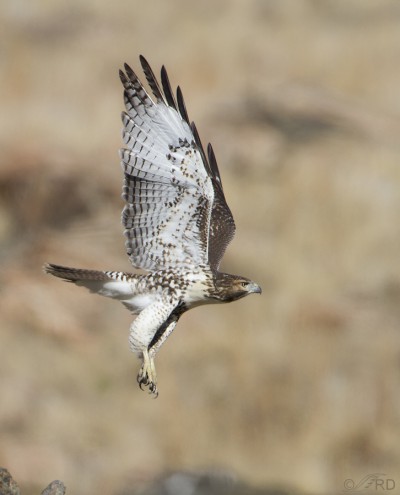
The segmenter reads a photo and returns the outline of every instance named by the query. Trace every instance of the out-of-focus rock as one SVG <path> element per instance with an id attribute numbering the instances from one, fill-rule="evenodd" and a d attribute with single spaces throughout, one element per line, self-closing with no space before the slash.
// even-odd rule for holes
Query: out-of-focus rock
<path id="1" fill-rule="evenodd" d="M 3 495 L 20 495 L 20 490 L 17 483 L 16 483 L 7 469 L 0 467 L 0 494 Z"/>

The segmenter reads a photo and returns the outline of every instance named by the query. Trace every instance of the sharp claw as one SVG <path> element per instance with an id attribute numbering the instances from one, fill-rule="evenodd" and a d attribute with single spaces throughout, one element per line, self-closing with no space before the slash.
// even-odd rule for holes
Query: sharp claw
<path id="1" fill-rule="evenodd" d="M 139 387 L 143 392 L 147 386 L 149 395 L 153 395 L 155 399 L 157 396 L 158 398 L 158 392 L 156 384 L 148 380 L 148 377 L 139 378 L 138 376 L 137 382 L 138 380 Z"/>
<path id="2" fill-rule="evenodd" d="M 156 398 L 158 397 L 158 391 L 157 387 L 155 383 L 150 383 L 149 386 L 149 394 L 153 395 L 155 399 Z"/>

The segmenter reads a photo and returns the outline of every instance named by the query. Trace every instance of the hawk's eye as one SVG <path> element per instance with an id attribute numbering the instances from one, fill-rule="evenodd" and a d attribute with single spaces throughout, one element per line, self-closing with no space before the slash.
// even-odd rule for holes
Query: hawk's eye
<path id="1" fill-rule="evenodd" d="M 244 288 L 247 288 L 248 284 L 248 282 L 241 282 L 241 286 Z"/>

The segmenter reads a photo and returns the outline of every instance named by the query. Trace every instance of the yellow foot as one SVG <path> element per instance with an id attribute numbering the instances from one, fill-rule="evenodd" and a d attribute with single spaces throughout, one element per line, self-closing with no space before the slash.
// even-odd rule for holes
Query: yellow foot
<path id="1" fill-rule="evenodd" d="M 158 396 L 157 381 L 155 366 L 154 361 L 154 356 L 149 355 L 149 353 L 147 350 L 143 352 L 143 362 L 140 370 L 138 374 L 137 379 L 139 386 L 143 391 L 145 389 L 142 387 L 148 387 L 149 393 L 151 395 L 155 398 Z"/>

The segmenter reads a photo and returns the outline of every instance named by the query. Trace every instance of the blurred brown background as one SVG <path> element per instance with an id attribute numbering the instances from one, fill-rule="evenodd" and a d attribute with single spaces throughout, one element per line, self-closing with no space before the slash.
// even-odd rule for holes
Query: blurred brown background
<path id="1" fill-rule="evenodd" d="M 130 494 L 168 471 L 217 472 L 255 487 L 275 487 L 312 494 L 340 493 L 347 478 L 357 481 L 369 473 L 385 473 L 400 484 L 400 233 L 398 220 L 400 208 L 400 3 L 396 0 L 171 0 L 98 2 L 94 0 L 6 0 L 1 2 L 0 229 L 1 292 L 0 303 L 0 464 L 8 468 L 27 494 L 36 493 L 55 477 L 64 480 L 70 494 Z M 203 142 L 213 141 L 227 196 L 239 231 L 224 260 L 224 269 L 254 278 L 265 292 L 230 305 L 204 307 L 186 314 L 158 356 L 160 397 L 153 401 L 136 387 L 138 363 L 130 352 L 127 339 L 131 316 L 122 306 L 46 276 L 40 270 L 45 261 L 81 267 L 129 270 L 120 223 L 121 174 L 117 152 L 120 141 L 122 91 L 116 70 L 126 61 L 139 71 L 138 54 L 145 54 L 156 72 L 165 63 L 174 86 L 181 84 L 190 116 L 197 123 Z"/>

